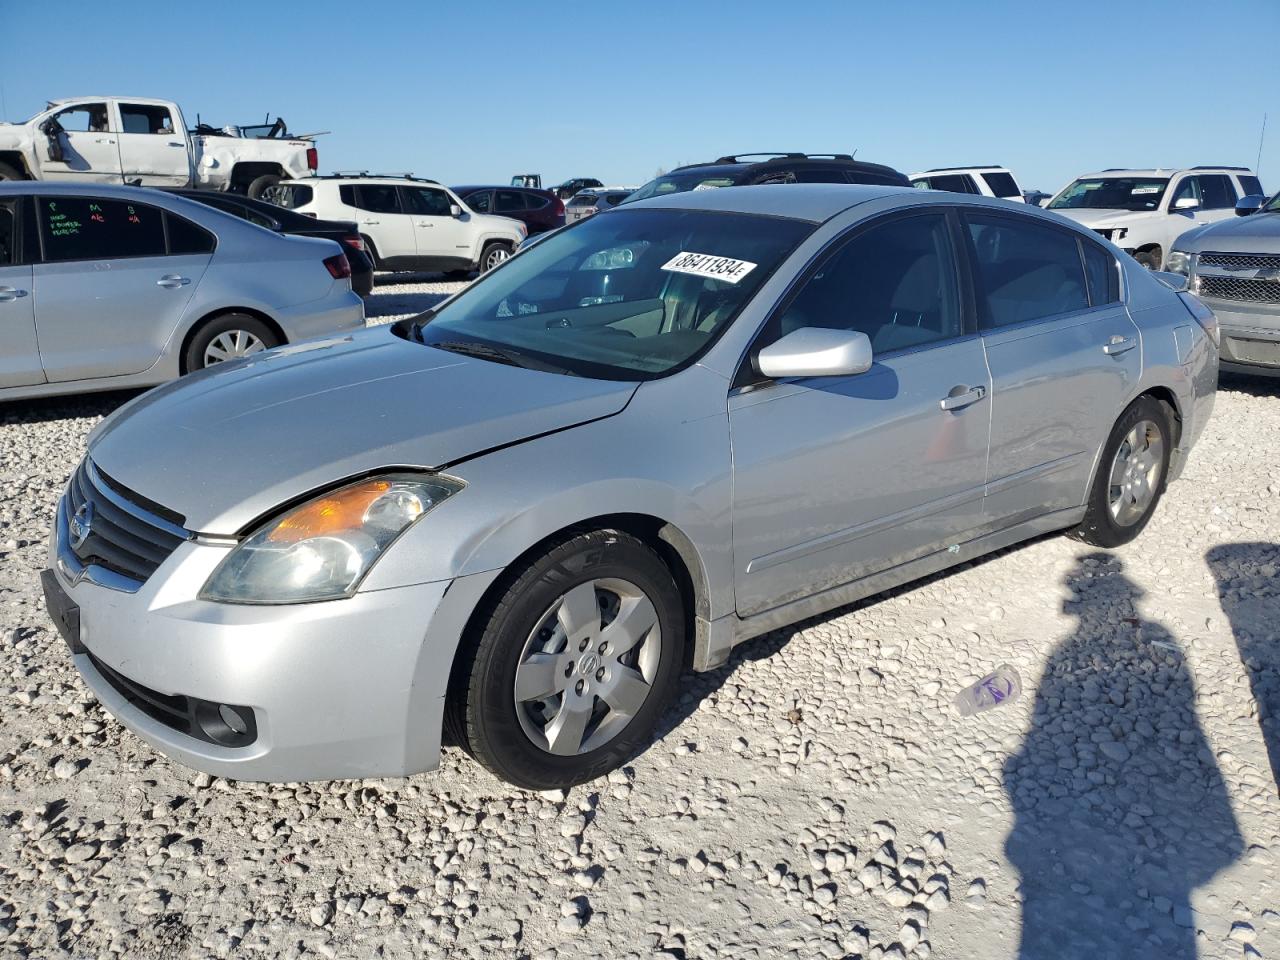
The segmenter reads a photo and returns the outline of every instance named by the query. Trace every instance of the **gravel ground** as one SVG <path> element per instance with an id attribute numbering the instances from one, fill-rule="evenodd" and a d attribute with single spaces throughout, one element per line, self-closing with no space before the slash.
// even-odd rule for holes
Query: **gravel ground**
<path id="1" fill-rule="evenodd" d="M 408 779 L 276 786 L 235 783 L 196 774 L 157 755 L 102 712 L 78 679 L 41 603 L 38 584 L 55 503 L 92 426 L 124 398 L 116 394 L 8 405 L 0 409 L 0 888 L 0 955 L 42 957 L 540 957 L 835 958 L 1280 957 L 1280 799 L 1275 778 L 1280 767 L 1280 381 L 1230 380 L 1190 466 L 1137 543 L 1107 554 L 1055 536 L 742 646 L 724 669 L 687 679 L 656 743 L 627 768 L 569 793 L 526 794 L 503 785 L 452 749 L 437 772 Z M 1024 678 L 1020 700 L 961 719 L 949 704 L 959 688 L 1004 662 Z M 380 286 L 368 306 L 373 323 L 426 308 L 457 287 L 423 278 Z"/>

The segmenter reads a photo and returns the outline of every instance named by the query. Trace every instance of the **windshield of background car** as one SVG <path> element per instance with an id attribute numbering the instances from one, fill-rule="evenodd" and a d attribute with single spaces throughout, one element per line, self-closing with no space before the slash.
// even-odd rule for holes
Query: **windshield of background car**
<path id="1" fill-rule="evenodd" d="M 705 171 L 666 175 L 655 179 L 644 185 L 627 197 L 627 203 L 652 197 L 700 189 L 710 189 L 730 186 L 734 185 L 734 179 L 721 174 L 713 176 Z"/>
<path id="2" fill-rule="evenodd" d="M 1275 194 L 1261 209 L 1268 212 L 1280 212 L 1280 193 Z"/>
<path id="3" fill-rule="evenodd" d="M 1106 177 L 1100 178 L 1077 179 L 1048 204 L 1048 209 L 1114 209 L 1138 212 L 1157 209 L 1170 180 L 1164 177 Z"/>
<path id="4" fill-rule="evenodd" d="M 481 279 L 425 319 L 418 335 L 424 343 L 535 368 L 604 379 L 647 380 L 671 373 L 696 359 L 731 322 L 779 264 L 813 230 L 813 223 L 783 218 L 704 211 L 619 209 L 550 236 Z"/>

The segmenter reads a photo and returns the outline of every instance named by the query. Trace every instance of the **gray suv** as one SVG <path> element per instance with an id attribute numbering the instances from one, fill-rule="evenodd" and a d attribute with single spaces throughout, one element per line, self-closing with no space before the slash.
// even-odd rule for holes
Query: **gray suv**
<path id="1" fill-rule="evenodd" d="M 1192 289 L 1217 316 L 1222 332 L 1222 368 L 1229 371 L 1280 376 L 1280 193 L 1268 200 L 1259 194 L 1245 197 L 1236 204 L 1237 218 L 1202 226 L 1182 234 L 1174 244 L 1165 269 L 1188 276 Z"/>

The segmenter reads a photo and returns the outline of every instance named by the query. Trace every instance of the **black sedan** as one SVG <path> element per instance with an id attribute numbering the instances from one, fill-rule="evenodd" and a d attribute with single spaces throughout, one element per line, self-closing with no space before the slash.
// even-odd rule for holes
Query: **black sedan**
<path id="1" fill-rule="evenodd" d="M 174 189 L 168 191 L 208 205 L 278 233 L 314 237 L 333 240 L 341 246 L 350 264 L 352 289 L 362 297 L 369 296 L 373 287 L 373 264 L 366 252 L 356 222 L 321 220 L 242 195 L 212 191 L 185 189 Z"/>

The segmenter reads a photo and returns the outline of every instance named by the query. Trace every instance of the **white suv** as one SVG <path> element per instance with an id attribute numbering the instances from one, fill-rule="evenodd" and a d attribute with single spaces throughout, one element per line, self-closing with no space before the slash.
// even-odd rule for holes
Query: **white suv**
<path id="1" fill-rule="evenodd" d="M 1258 177 L 1247 167 L 1199 166 L 1182 170 L 1156 169 L 1110 169 L 1076 178 L 1045 206 L 1095 231 L 1129 253 L 1149 269 L 1161 270 L 1174 240 L 1188 230 L 1233 216 L 1238 198 L 1263 193 Z"/>
<path id="2" fill-rule="evenodd" d="M 912 186 L 923 189 L 930 189 L 1000 198 L 1016 202 L 1024 202 L 1023 192 L 1009 169 L 996 165 L 937 168 L 909 175 Z"/>
<path id="3" fill-rule="evenodd" d="M 267 189 L 262 198 L 285 208 L 324 219 L 355 221 L 377 269 L 389 271 L 413 270 L 451 272 L 488 271 L 507 259 L 527 234 L 527 227 L 518 220 L 474 212 L 453 192 L 435 181 L 407 176 L 337 175 L 287 181 Z"/>

